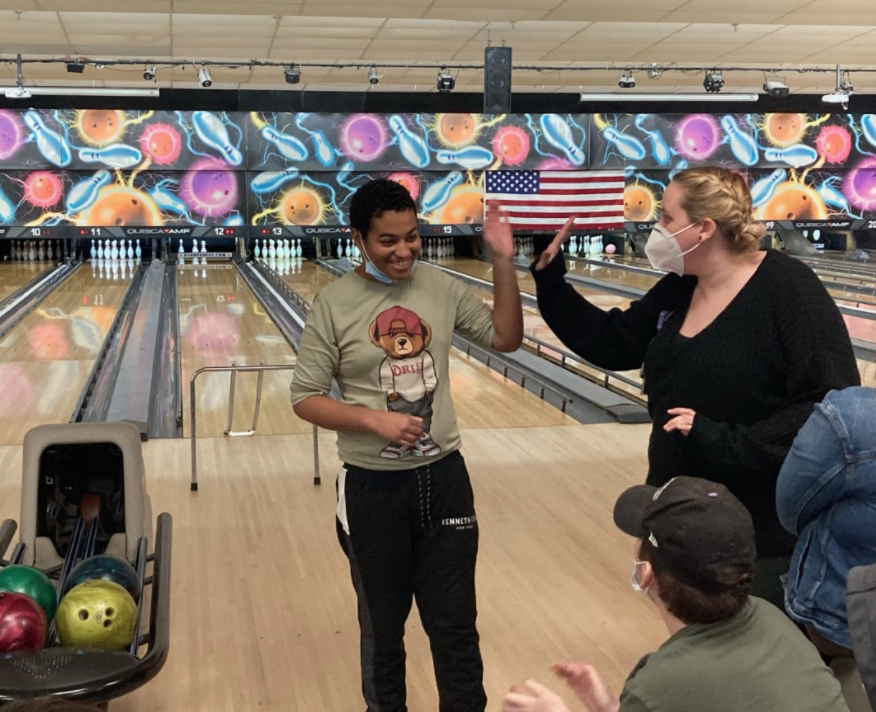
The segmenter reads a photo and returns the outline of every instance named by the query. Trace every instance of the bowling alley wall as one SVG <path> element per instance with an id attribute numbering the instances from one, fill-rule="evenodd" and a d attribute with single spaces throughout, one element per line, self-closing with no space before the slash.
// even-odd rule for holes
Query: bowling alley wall
<path id="1" fill-rule="evenodd" d="M 514 114 L 492 116 L 466 113 L 351 114 L 195 111 L 0 110 L 0 225 L 143 226 L 344 226 L 352 193 L 371 178 L 388 177 L 406 186 L 417 202 L 423 222 L 434 225 L 476 226 L 482 222 L 484 173 L 488 170 L 626 170 L 625 216 L 629 225 L 645 225 L 657 219 L 662 193 L 674 173 L 689 166 L 720 165 L 743 172 L 751 184 L 758 220 L 876 227 L 876 115 L 779 113 L 753 114 Z"/>

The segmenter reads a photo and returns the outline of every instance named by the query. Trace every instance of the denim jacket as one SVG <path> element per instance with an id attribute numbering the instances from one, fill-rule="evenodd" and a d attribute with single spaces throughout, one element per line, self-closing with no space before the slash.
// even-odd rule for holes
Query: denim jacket
<path id="1" fill-rule="evenodd" d="M 845 602 L 846 579 L 851 568 L 876 563 L 876 389 L 855 387 L 829 393 L 800 431 L 781 470 L 777 485 L 777 510 L 783 526 L 799 536 L 785 586 L 785 607 L 791 618 L 800 623 L 809 623 L 822 635 L 836 644 L 851 649 Z"/>

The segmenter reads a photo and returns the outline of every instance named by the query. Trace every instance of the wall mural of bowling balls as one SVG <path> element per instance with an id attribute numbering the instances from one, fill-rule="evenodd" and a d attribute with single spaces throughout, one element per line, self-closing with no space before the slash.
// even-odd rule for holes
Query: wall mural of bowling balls
<path id="1" fill-rule="evenodd" d="M 66 171 L 40 169 L 32 171 L 0 171 L 0 225 L 14 225 L 33 226 L 70 224 L 64 209 L 66 194 L 72 184 Z"/>
<path id="2" fill-rule="evenodd" d="M 403 114 L 328 114 L 251 112 L 247 126 L 250 170 L 282 170 L 294 167 L 302 171 L 435 171 L 501 169 L 546 169 L 579 168 L 587 164 L 586 148 L 589 126 L 588 116 L 551 114 L 537 115 L 484 115 L 471 113 Z"/>
<path id="3" fill-rule="evenodd" d="M 431 172 L 424 174 L 419 204 L 420 218 L 428 224 L 447 225 L 471 225 L 482 224 L 484 219 L 484 183 L 485 173 L 481 171 L 454 171 L 446 173 Z"/>
<path id="4" fill-rule="evenodd" d="M 232 170 L 243 170 L 247 154 L 244 129 L 245 113 L 191 111 L 63 110 L 30 110 L 0 110 L 0 169 L 33 169 L 38 168 L 94 171 L 102 168 L 123 170 L 174 169 L 181 170 L 196 169 L 202 158 L 220 161 Z"/>
<path id="5" fill-rule="evenodd" d="M 190 225 L 244 225 L 246 218 L 245 173 L 233 170 L 219 159 L 201 158 L 188 170 L 183 172 L 171 171 L 110 171 L 103 169 L 96 172 L 71 174 L 72 186 L 68 193 L 66 218 L 73 224 L 83 226 L 142 226 L 146 227 Z"/>

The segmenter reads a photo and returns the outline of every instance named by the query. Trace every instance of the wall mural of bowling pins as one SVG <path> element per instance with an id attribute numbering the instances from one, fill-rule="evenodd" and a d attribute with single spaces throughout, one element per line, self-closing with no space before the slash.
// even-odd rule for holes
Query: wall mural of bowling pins
<path id="1" fill-rule="evenodd" d="M 344 225 L 351 193 L 372 176 L 390 177 L 409 187 L 425 223 L 469 225 L 481 223 L 483 175 L 486 170 L 544 170 L 624 168 L 627 174 L 626 221 L 644 224 L 657 218 L 663 190 L 676 172 L 690 166 L 720 165 L 743 172 L 751 182 L 757 218 L 766 221 L 874 220 L 876 211 L 876 114 L 507 114 L 340 114 L 194 111 L 20 110 L 2 109 L 0 121 L 0 225 L 105 224 L 134 225 Z"/>

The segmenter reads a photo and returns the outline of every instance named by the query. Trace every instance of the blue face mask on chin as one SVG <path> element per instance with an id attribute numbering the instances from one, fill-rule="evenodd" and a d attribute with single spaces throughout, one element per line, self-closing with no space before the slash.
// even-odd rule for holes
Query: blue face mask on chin
<path id="1" fill-rule="evenodd" d="M 377 268 L 369 257 L 362 244 L 360 244 L 360 248 L 365 259 L 365 272 L 381 283 L 389 285 L 393 284 L 395 280 L 384 273 Z M 419 260 L 417 257 L 412 264 L 411 271 L 417 266 Z"/>

